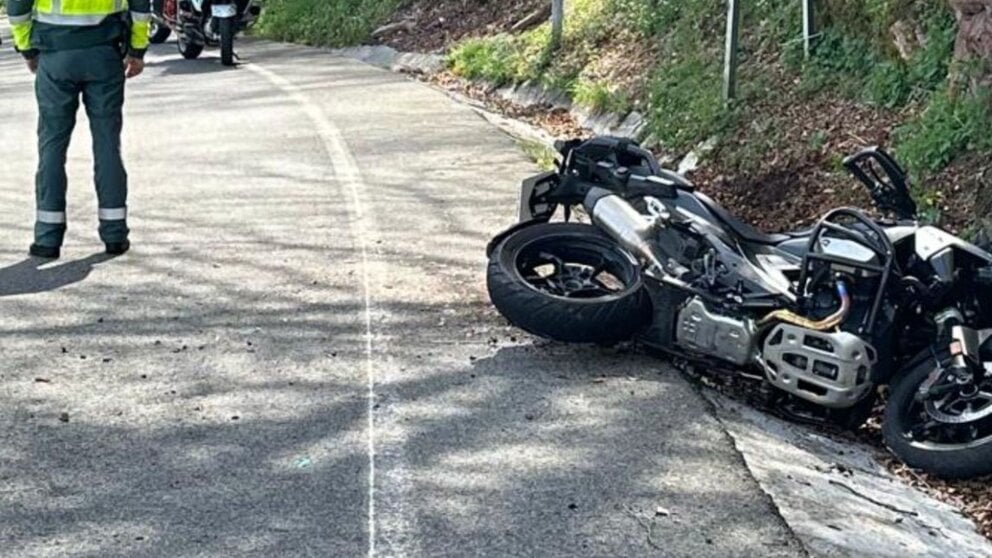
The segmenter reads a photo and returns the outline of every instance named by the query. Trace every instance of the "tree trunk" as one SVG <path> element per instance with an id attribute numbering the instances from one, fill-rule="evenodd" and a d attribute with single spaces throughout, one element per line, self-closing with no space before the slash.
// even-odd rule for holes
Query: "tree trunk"
<path id="1" fill-rule="evenodd" d="M 955 46 L 956 77 L 966 78 L 972 91 L 978 87 L 992 87 L 992 0 L 949 0 L 958 21 L 959 31 Z"/>

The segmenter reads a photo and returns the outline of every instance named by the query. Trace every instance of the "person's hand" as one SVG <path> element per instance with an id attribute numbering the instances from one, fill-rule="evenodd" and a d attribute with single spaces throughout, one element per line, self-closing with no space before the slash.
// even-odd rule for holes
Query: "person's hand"
<path id="1" fill-rule="evenodd" d="M 144 61 L 142 59 L 130 56 L 127 56 L 125 60 L 125 76 L 129 79 L 138 76 L 143 72 L 145 65 Z"/>
<path id="2" fill-rule="evenodd" d="M 36 55 L 35 57 L 26 59 L 26 64 L 29 70 L 32 74 L 36 74 L 38 67 L 38 58 Z"/>

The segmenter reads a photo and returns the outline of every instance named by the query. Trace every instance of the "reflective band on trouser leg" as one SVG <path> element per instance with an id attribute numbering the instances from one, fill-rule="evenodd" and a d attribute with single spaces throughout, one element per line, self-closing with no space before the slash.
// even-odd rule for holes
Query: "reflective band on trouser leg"
<path id="1" fill-rule="evenodd" d="M 54 225 L 62 225 L 66 224 L 67 220 L 65 212 L 37 210 L 37 219 L 38 223 Z"/>
<path id="2" fill-rule="evenodd" d="M 127 208 L 111 208 L 107 209 L 101 208 L 98 211 L 99 220 L 104 221 L 124 221 L 127 217 Z"/>
<path id="3" fill-rule="evenodd" d="M 29 12 L 29 13 L 22 15 L 16 16 L 8 15 L 8 19 L 11 25 L 16 25 L 25 23 L 33 21 L 33 14 Z"/>

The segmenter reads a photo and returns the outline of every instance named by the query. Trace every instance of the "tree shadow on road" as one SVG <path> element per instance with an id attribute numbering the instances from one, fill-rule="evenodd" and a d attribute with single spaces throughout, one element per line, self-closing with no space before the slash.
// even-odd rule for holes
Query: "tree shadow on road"
<path id="1" fill-rule="evenodd" d="M 31 257 L 20 262 L 0 269 L 0 297 L 5 297 L 53 291 L 84 280 L 89 276 L 95 266 L 114 258 L 101 252 L 82 259 L 60 264 L 50 264 L 49 260 Z"/>

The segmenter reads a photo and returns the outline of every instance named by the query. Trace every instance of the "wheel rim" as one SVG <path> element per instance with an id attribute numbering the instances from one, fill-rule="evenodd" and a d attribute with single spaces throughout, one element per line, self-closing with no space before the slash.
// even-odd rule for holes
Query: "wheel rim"
<path id="1" fill-rule="evenodd" d="M 571 300 L 601 300 L 621 297 L 637 287 L 639 280 L 639 272 L 636 262 L 629 256 L 610 243 L 597 237 L 552 235 L 533 240 L 520 248 L 515 256 L 515 270 L 519 278 L 531 288 L 548 295 Z"/>
<path id="2" fill-rule="evenodd" d="M 977 383 L 958 384 L 948 372 L 934 386 L 942 395 L 923 398 L 913 398 L 904 407 L 905 430 L 902 435 L 913 446 L 931 451 L 952 451 L 976 447 L 992 442 L 992 379 L 982 379 Z"/>

